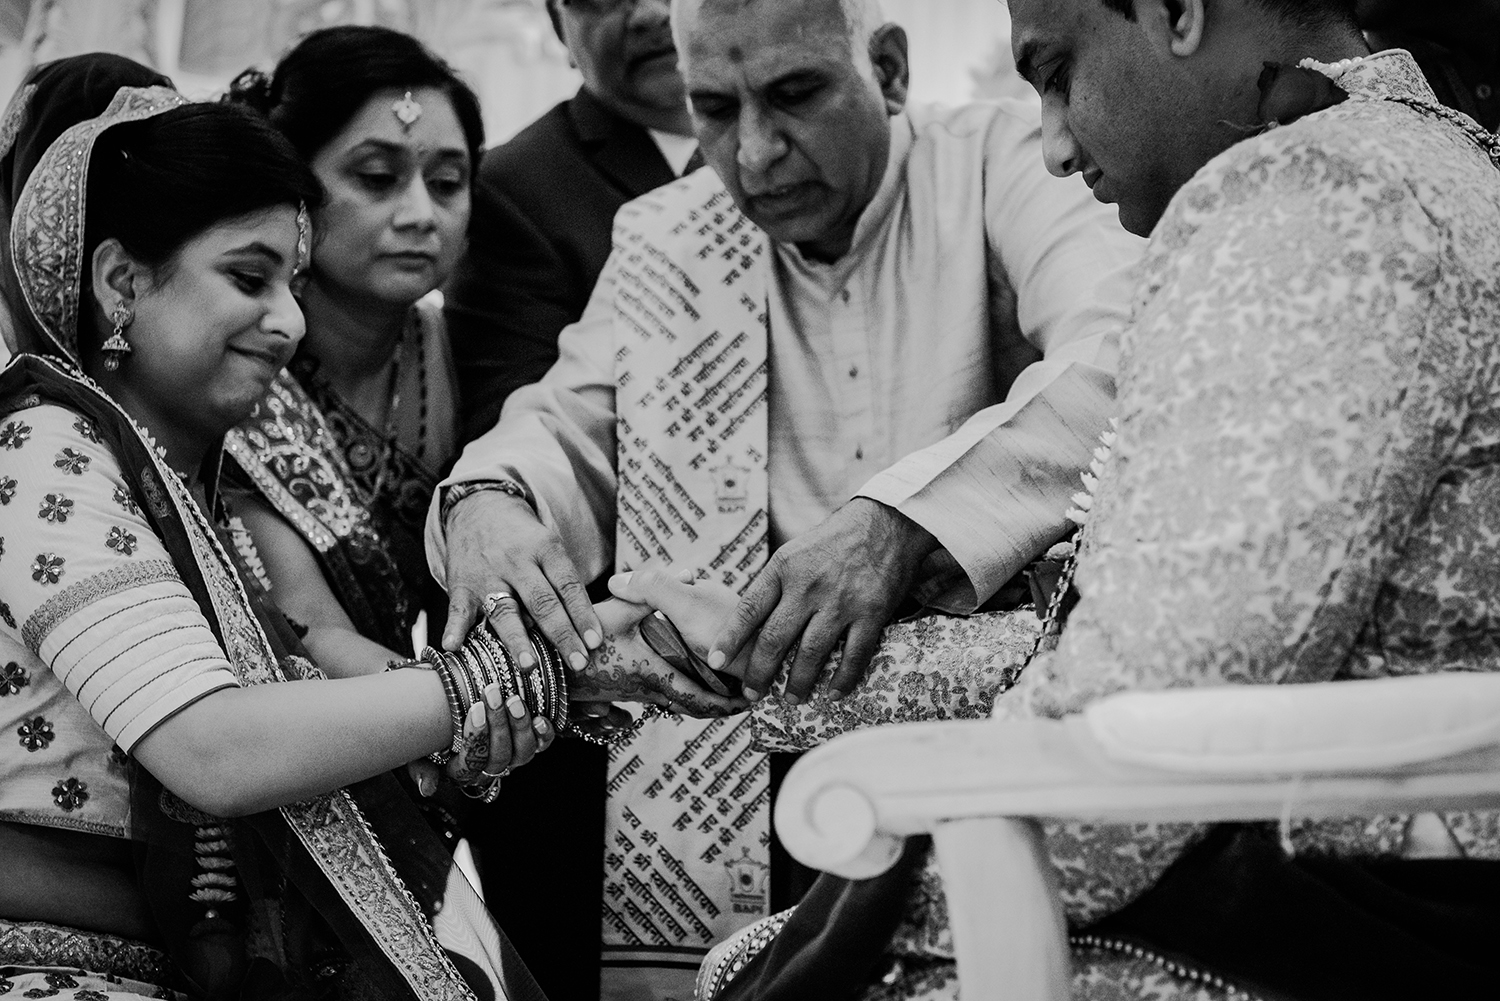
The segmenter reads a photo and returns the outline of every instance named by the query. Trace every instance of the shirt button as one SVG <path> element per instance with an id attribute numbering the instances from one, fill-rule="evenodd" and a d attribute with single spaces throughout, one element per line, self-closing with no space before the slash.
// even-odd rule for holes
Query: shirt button
<path id="1" fill-rule="evenodd" d="M 855 457 L 857 461 L 863 461 L 863 451 L 862 447 L 856 447 Z"/>
<path id="2" fill-rule="evenodd" d="M 1475 93 L 1477 97 L 1482 100 L 1487 100 L 1493 95 L 1493 88 L 1488 84 L 1481 84 L 1476 87 Z"/>
<path id="3" fill-rule="evenodd" d="M 849 373 L 850 378 L 858 378 L 859 370 L 857 366 L 852 366 Z"/>
<path id="4" fill-rule="evenodd" d="M 840 292 L 842 301 L 846 304 L 850 302 L 851 298 L 851 292 L 846 288 Z"/>

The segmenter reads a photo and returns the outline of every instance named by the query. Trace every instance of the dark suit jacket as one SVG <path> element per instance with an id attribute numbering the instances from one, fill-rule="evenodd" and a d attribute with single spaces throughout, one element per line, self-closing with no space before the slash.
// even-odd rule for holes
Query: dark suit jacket
<path id="1" fill-rule="evenodd" d="M 676 178 L 646 129 L 617 117 L 584 89 L 573 98 L 558 105 L 507 142 L 484 154 L 476 184 L 469 248 L 447 290 L 447 319 L 459 375 L 464 439 L 471 440 L 493 427 L 505 399 L 514 389 L 537 381 L 557 359 L 557 339 L 561 329 L 579 318 L 610 252 L 613 217 L 622 204 Z"/>
<path id="2" fill-rule="evenodd" d="M 610 252 L 613 218 L 622 204 L 676 178 L 647 131 L 614 115 L 584 90 L 483 156 L 476 183 L 469 248 L 446 291 L 446 311 L 460 385 L 460 415 L 466 441 L 492 428 L 505 400 L 514 389 L 539 380 L 556 360 L 558 333 L 580 317 Z M 559 740 L 549 751 L 505 780 L 505 794 L 465 831 L 477 847 L 490 908 L 550 998 L 586 1001 L 599 998 L 606 752 L 581 740 Z"/>

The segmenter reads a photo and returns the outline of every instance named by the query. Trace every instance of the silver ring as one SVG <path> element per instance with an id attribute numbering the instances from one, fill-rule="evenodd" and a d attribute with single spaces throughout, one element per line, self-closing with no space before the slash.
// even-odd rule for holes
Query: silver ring
<path id="1" fill-rule="evenodd" d="M 497 781 L 510 775 L 512 770 L 509 766 L 498 773 L 492 773 L 482 770 L 480 774 L 482 777 L 493 781 Z"/>
<path id="2" fill-rule="evenodd" d="M 493 616 L 497 614 L 500 604 L 507 600 L 515 600 L 513 595 L 509 592 L 503 591 L 497 591 L 486 594 L 482 600 L 482 604 L 487 616 Z"/>

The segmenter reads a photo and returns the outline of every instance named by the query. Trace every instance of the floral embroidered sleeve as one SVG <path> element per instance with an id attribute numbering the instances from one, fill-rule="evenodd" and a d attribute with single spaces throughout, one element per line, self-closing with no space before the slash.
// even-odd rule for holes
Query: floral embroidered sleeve
<path id="1" fill-rule="evenodd" d="M 847 731 L 889 723 L 981 718 L 989 713 L 994 698 L 1013 684 L 1040 631 L 1040 623 L 1031 608 L 963 617 L 934 615 L 888 626 L 863 682 L 839 702 L 827 698 L 826 685 L 839 665 L 838 653 L 826 664 L 810 701 L 794 706 L 775 696 L 756 704 L 752 714 L 758 748 L 770 751 L 805 751 Z M 783 691 L 788 677 L 784 671 L 777 681 L 775 695 Z"/>
<path id="2" fill-rule="evenodd" d="M 1363 150 L 1380 128 L 1362 121 L 1371 102 L 1353 102 L 1336 112 L 1278 130 L 1221 156 L 1180 192 L 1157 229 L 1146 263 L 1147 285 L 1124 341 L 1118 442 L 1093 507 L 1077 583 L 1082 596 L 1053 656 L 1038 660 L 996 705 L 996 716 L 1063 716 L 1110 692 L 1198 685 L 1310 682 L 1396 670 L 1370 638 L 1375 608 L 1443 479 L 1472 461 L 1464 437 L 1495 365 L 1493 316 L 1469 297 L 1493 281 L 1476 275 L 1446 228 L 1435 221 L 1445 208 L 1404 178 L 1423 175 Z M 1086 922 L 1122 905 L 1152 882 L 1197 835 L 1192 828 L 1110 828 L 1051 825 L 1047 833 L 1070 918 Z M 1430 653 L 1404 670 L 1442 669 Z"/>
<path id="3" fill-rule="evenodd" d="M 0 628 L 42 660 L 125 752 L 162 721 L 208 693 L 237 684 L 223 652 L 156 535 L 141 514 L 115 460 L 87 419 L 57 406 L 39 406 L 0 417 Z"/>

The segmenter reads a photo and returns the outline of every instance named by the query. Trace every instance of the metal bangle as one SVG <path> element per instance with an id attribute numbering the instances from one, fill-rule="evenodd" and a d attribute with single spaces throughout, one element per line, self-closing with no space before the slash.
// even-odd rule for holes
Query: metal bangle
<path id="1" fill-rule="evenodd" d="M 541 674 L 548 691 L 548 698 L 545 715 L 560 734 L 568 726 L 568 692 L 566 671 L 563 667 L 559 650 L 535 629 L 528 629 L 528 638 L 538 659 L 537 672 Z"/>
<path id="2" fill-rule="evenodd" d="M 486 628 L 482 622 L 470 635 L 464 645 L 464 649 L 471 662 L 471 669 L 476 671 L 475 683 L 479 685 L 482 691 L 487 689 L 491 684 L 500 684 L 503 690 L 503 669 L 494 661 L 493 653 L 486 639 Z"/>
<path id="3" fill-rule="evenodd" d="M 501 686 L 503 699 L 508 702 L 511 696 L 520 693 L 516 683 L 514 667 L 508 652 L 498 637 L 486 624 L 482 623 L 473 634 L 494 665 L 497 679 Z"/>
<path id="4" fill-rule="evenodd" d="M 450 708 L 453 737 L 451 747 L 446 750 L 435 752 L 429 756 L 432 761 L 440 766 L 446 765 L 461 748 L 463 723 L 466 711 L 462 705 L 458 690 L 450 669 L 444 661 L 443 653 L 430 646 L 423 651 L 423 657 L 431 666 L 440 679 Z"/>

